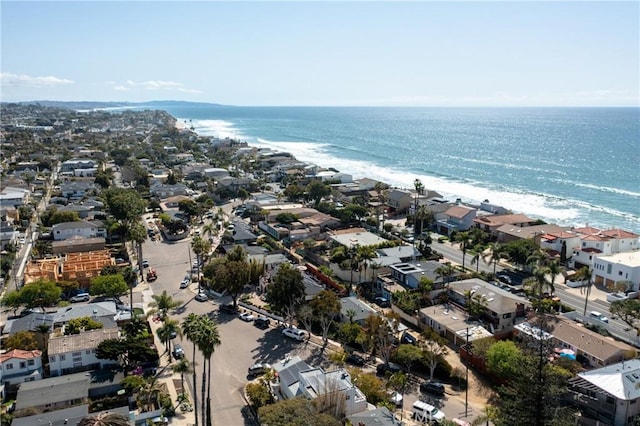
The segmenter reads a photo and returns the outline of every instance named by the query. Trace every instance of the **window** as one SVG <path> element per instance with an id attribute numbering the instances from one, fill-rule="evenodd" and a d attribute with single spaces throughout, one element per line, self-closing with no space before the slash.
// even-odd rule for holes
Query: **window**
<path id="1" fill-rule="evenodd" d="M 13 364 L 11 363 L 7 363 L 5 368 L 8 370 L 12 370 L 13 368 Z"/>
<path id="2" fill-rule="evenodd" d="M 50 357 L 50 362 L 55 362 L 56 360 L 56 359 L 55 355 L 51 356 Z"/>
<path id="3" fill-rule="evenodd" d="M 608 264 L 607 267 L 607 274 L 611 274 L 612 270 L 612 264 Z"/>
<path id="4" fill-rule="evenodd" d="M 511 318 L 512 314 L 513 313 L 506 313 L 502 315 L 503 319 Z"/>
<path id="5" fill-rule="evenodd" d="M 19 364 L 19 368 L 21 369 L 25 369 L 26 367 L 26 362 L 22 361 Z"/>
<path id="6" fill-rule="evenodd" d="M 33 366 L 35 365 L 35 361 L 32 359 L 30 360 L 28 360 L 28 364 L 29 366 Z"/>
<path id="7" fill-rule="evenodd" d="M 87 350 L 86 349 L 85 354 L 90 355 L 91 354 L 91 350 Z"/>
<path id="8" fill-rule="evenodd" d="M 64 361 L 66 358 L 67 357 L 63 354 L 61 354 L 60 356 L 59 354 L 60 361 Z"/>
<path id="9" fill-rule="evenodd" d="M 81 356 L 81 352 L 73 352 L 72 355 L 74 357 L 79 357 Z"/>

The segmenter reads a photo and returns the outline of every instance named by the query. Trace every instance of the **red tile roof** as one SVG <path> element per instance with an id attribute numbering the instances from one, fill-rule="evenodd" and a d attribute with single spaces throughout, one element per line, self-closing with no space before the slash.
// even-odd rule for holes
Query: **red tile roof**
<path id="1" fill-rule="evenodd" d="M 28 360 L 29 359 L 33 359 L 41 356 L 43 351 L 37 350 L 26 351 L 19 349 L 14 349 L 10 351 L 0 355 L 0 362 L 4 362 L 8 360 L 13 358 L 24 359 Z"/>
<path id="2" fill-rule="evenodd" d="M 628 231 L 617 229 L 609 229 L 611 230 L 602 231 L 602 235 L 618 239 L 631 238 L 636 238 L 639 236 L 629 231 Z"/>

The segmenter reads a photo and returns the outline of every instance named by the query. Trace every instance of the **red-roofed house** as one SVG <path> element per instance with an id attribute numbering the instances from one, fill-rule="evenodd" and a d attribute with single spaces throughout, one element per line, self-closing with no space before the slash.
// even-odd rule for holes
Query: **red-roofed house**
<path id="1" fill-rule="evenodd" d="M 563 245 L 565 246 L 565 253 L 567 257 L 570 257 L 574 250 L 580 247 L 581 243 L 581 235 L 575 232 L 571 231 L 559 230 L 561 231 L 550 232 L 538 235 L 533 239 L 541 249 L 553 252 L 561 253 Z"/>
<path id="2" fill-rule="evenodd" d="M 442 214 L 442 218 L 437 221 L 438 233 L 450 235 L 454 231 L 465 231 L 471 228 L 476 217 L 477 209 L 469 207 L 460 204 L 456 204 L 448 209 Z"/>
<path id="3" fill-rule="evenodd" d="M 4 385 L 15 385 L 21 383 L 43 379 L 42 352 L 38 350 L 34 350 L 28 351 L 19 349 L 15 349 L 0 355 L 1 370 L 0 373 L 0 382 Z"/>
<path id="4" fill-rule="evenodd" d="M 602 231 L 596 228 L 589 227 L 573 229 L 574 232 L 581 234 L 581 245 L 573 250 L 573 256 L 570 262 L 569 266 L 578 269 L 586 266 L 590 268 L 593 266 L 594 257 L 599 255 L 606 256 L 622 253 L 629 252 L 640 249 L 640 237 L 632 232 L 616 229 Z"/>

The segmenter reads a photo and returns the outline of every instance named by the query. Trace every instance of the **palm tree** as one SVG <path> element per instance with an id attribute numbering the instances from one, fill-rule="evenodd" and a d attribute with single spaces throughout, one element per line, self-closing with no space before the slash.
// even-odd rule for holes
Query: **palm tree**
<path id="1" fill-rule="evenodd" d="M 130 306 L 132 316 L 134 316 L 133 305 L 133 288 L 136 284 L 137 280 L 137 275 L 133 269 L 129 266 L 122 271 L 122 275 L 129 288 Z"/>
<path id="2" fill-rule="evenodd" d="M 563 272 L 563 268 L 556 259 L 552 261 L 547 264 L 547 271 L 551 276 L 551 295 L 553 295 L 555 290 L 555 285 L 554 287 L 556 277 Z"/>
<path id="3" fill-rule="evenodd" d="M 481 247 L 477 246 L 472 249 L 471 254 L 473 255 L 471 259 L 471 265 L 476 265 L 476 273 L 479 273 L 479 262 L 481 255 Z"/>
<path id="4" fill-rule="evenodd" d="M 148 313 L 151 314 L 158 313 L 162 321 L 165 322 L 169 311 L 176 308 L 180 306 L 182 302 L 178 300 L 174 300 L 165 289 L 162 294 L 158 295 L 152 295 L 153 301 L 148 304 L 153 309 Z"/>
<path id="5" fill-rule="evenodd" d="M 578 281 L 586 281 L 586 286 L 580 287 L 580 293 L 585 295 L 585 302 L 584 307 L 583 316 L 587 316 L 586 315 L 588 304 L 589 297 L 591 292 L 592 284 L 593 284 L 591 279 L 592 275 L 592 271 L 589 267 L 585 266 L 576 273 L 574 279 Z"/>
<path id="6" fill-rule="evenodd" d="M 182 332 L 187 339 L 193 343 L 192 366 L 196 365 L 195 359 L 196 353 L 196 343 L 198 340 L 201 332 L 200 321 L 202 317 L 194 313 L 190 313 L 182 322 Z M 193 395 L 194 403 L 195 425 L 198 426 L 198 421 L 197 388 L 197 377 L 195 367 L 192 371 L 193 387 L 194 392 Z"/>
<path id="7" fill-rule="evenodd" d="M 138 259 L 138 265 L 140 272 L 141 277 L 143 277 L 144 273 L 142 265 L 143 256 L 142 251 L 142 244 L 146 241 L 147 237 L 147 232 L 145 227 L 139 222 L 136 222 L 129 225 L 127 229 L 127 238 L 135 244 L 136 251 Z"/>
<path id="8" fill-rule="evenodd" d="M 359 246 L 357 255 L 360 261 L 362 261 L 363 266 L 365 275 L 366 280 L 366 275 L 367 269 L 369 265 L 369 261 L 376 258 L 377 254 L 373 246 Z M 359 281 L 361 281 L 361 277 L 360 279 Z"/>
<path id="9" fill-rule="evenodd" d="M 419 197 L 423 192 L 424 186 L 420 179 L 416 178 L 413 183 L 414 184 L 414 188 L 416 192 L 416 195 L 414 203 L 414 216 L 416 214 L 419 198 Z"/>
<path id="10" fill-rule="evenodd" d="M 178 321 L 170 318 L 166 318 L 162 326 L 158 328 L 156 332 L 158 337 L 165 346 L 166 352 L 170 352 L 170 342 L 173 336 L 182 334 Z"/>
<path id="11" fill-rule="evenodd" d="M 197 270 L 198 288 L 198 292 L 200 292 L 200 269 L 205 255 L 208 255 L 211 248 L 211 243 L 198 236 L 195 236 L 192 241 L 192 248 L 196 256 L 197 262 Z"/>
<path id="12" fill-rule="evenodd" d="M 552 294 L 554 289 L 552 284 L 546 279 L 546 275 L 548 271 L 547 268 L 542 267 L 540 268 L 536 268 L 533 273 L 533 277 L 528 279 L 524 281 L 523 286 L 526 288 L 530 289 L 533 295 L 538 301 L 538 309 L 542 309 L 541 301 L 543 296 L 544 290 L 548 288 Z"/>
<path id="13" fill-rule="evenodd" d="M 211 358 L 216 348 L 221 343 L 217 324 L 212 320 L 207 317 L 201 316 L 199 323 L 200 330 L 197 338 L 196 343 L 205 360 L 203 375 L 202 399 L 203 417 L 206 426 L 211 426 L 212 422 L 211 415 L 211 402 L 210 398 L 211 378 Z M 206 380 L 204 376 L 206 372 Z M 206 397 L 205 394 L 205 387 L 206 389 Z"/>
<path id="14" fill-rule="evenodd" d="M 460 243 L 460 248 L 463 254 L 462 259 L 462 270 L 465 271 L 465 259 L 467 251 L 471 242 L 470 236 L 468 232 L 464 231 L 462 232 L 458 232 L 455 236 L 455 241 Z"/>
<path id="15" fill-rule="evenodd" d="M 175 373 L 179 373 L 181 381 L 181 393 L 186 394 L 184 387 L 184 374 L 187 373 L 187 374 L 193 371 L 192 363 L 190 361 L 183 357 L 176 363 L 171 366 L 171 370 Z"/>
<path id="16" fill-rule="evenodd" d="M 442 279 L 443 286 L 449 283 L 451 276 L 455 273 L 455 269 L 448 261 L 446 264 L 435 269 L 434 273 L 435 271 L 436 276 L 441 277 Z M 445 278 L 447 278 L 446 282 L 445 283 Z"/>
<path id="17" fill-rule="evenodd" d="M 202 228 L 202 235 L 204 236 L 208 236 L 210 241 L 212 240 L 212 236 L 217 234 L 216 226 L 212 223 L 207 223 L 209 224 L 205 224 Z"/>
<path id="18" fill-rule="evenodd" d="M 378 201 L 378 219 L 382 215 L 381 224 L 381 228 L 379 229 L 384 229 L 384 207 L 386 203 L 385 185 L 381 182 L 376 182 L 374 189 L 376 193 Z M 380 211 L 382 208 L 382 213 Z"/>
<path id="19" fill-rule="evenodd" d="M 129 426 L 131 423 L 128 417 L 118 413 L 113 413 L 105 412 L 95 416 L 88 416 L 81 419 L 77 424 L 77 426 Z"/>
<path id="20" fill-rule="evenodd" d="M 489 251 L 483 255 L 483 259 L 486 263 L 489 258 L 489 263 L 493 263 L 493 274 L 495 277 L 497 263 L 500 261 L 501 257 L 504 252 L 504 249 L 502 245 L 498 243 L 491 243 L 489 246 Z"/>

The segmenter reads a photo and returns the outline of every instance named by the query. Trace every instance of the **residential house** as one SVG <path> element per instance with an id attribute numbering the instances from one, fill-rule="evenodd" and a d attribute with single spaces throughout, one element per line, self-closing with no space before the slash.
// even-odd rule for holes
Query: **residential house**
<path id="1" fill-rule="evenodd" d="M 98 190 L 99 186 L 92 181 L 84 180 L 86 181 L 73 181 L 65 183 L 60 183 L 60 190 L 62 197 L 72 200 L 78 200 L 83 198 L 88 195 L 95 194 Z"/>
<path id="2" fill-rule="evenodd" d="M 473 222 L 475 226 L 489 233 L 493 237 L 497 237 L 497 229 L 504 225 L 511 225 L 515 227 L 523 227 L 535 225 L 536 220 L 529 217 L 523 214 L 495 214 L 475 218 Z"/>
<path id="3" fill-rule="evenodd" d="M 558 232 L 551 232 L 543 234 L 539 234 L 534 237 L 534 240 L 540 248 L 548 252 L 550 256 L 560 256 L 564 250 L 565 255 L 565 259 L 569 258 L 575 249 L 580 247 L 581 241 L 581 235 L 572 231 L 560 231 Z"/>
<path id="4" fill-rule="evenodd" d="M 463 307 L 466 305 L 466 292 L 468 291 L 473 295 L 479 294 L 483 296 L 486 303 L 485 312 L 481 319 L 489 323 L 489 330 L 494 334 L 498 333 L 502 334 L 511 332 L 516 323 L 516 318 L 523 318 L 526 313 L 525 307 L 529 305 L 526 299 L 514 295 L 509 292 L 492 285 L 478 278 L 473 278 L 465 280 L 453 282 L 449 284 L 449 300 Z"/>
<path id="5" fill-rule="evenodd" d="M 63 162 L 61 166 L 61 173 L 69 173 L 73 174 L 77 170 L 88 170 L 97 169 L 98 163 L 94 160 L 90 159 L 86 159 L 74 158 L 76 159 L 71 159 Z"/>
<path id="6" fill-rule="evenodd" d="M 89 404 L 83 404 L 53 411 L 42 412 L 31 416 L 27 416 L 18 418 L 14 418 L 11 424 L 13 426 L 32 426 L 36 425 L 49 426 L 71 426 L 76 425 L 84 418 L 89 416 L 96 417 L 104 412 L 95 412 L 89 413 Z M 125 418 L 129 418 L 130 412 L 128 405 L 121 407 L 116 407 L 103 411 L 105 412 L 122 414 Z M 133 420 L 129 424 L 134 425 Z"/>
<path id="7" fill-rule="evenodd" d="M 400 214 L 408 212 L 410 208 L 413 201 L 413 197 L 411 191 L 394 188 L 389 190 L 387 196 L 387 205 L 391 214 Z"/>
<path id="8" fill-rule="evenodd" d="M 570 261 L 569 266 L 575 269 L 579 269 L 585 266 L 591 268 L 593 265 L 594 258 L 600 255 L 609 255 L 637 250 L 640 248 L 640 237 L 636 234 L 631 232 L 615 229 L 604 231 L 592 227 L 574 228 L 574 232 L 582 235 L 581 246 L 574 248 L 572 257 Z"/>
<path id="9" fill-rule="evenodd" d="M 450 207 L 442 214 L 441 218 L 437 220 L 437 228 L 439 233 L 449 235 L 454 231 L 464 231 L 469 230 L 472 226 L 477 213 L 477 208 L 468 207 L 458 203 Z"/>
<path id="10" fill-rule="evenodd" d="M 59 241 L 52 241 L 52 251 L 54 255 L 72 253 L 82 253 L 86 252 L 104 250 L 106 245 L 105 238 L 101 237 L 90 238 L 86 238 L 78 236 L 73 236 L 71 238 Z"/>
<path id="11" fill-rule="evenodd" d="M 48 345 L 48 349 L 50 372 L 51 376 L 59 376 L 76 372 L 104 368 L 108 365 L 113 365 L 118 363 L 114 361 L 99 359 L 96 357 L 95 350 L 98 344 L 107 339 L 115 339 L 119 338 L 119 329 L 115 328 L 101 329 L 81 332 L 81 334 L 56 337 L 50 337 Z"/>
<path id="12" fill-rule="evenodd" d="M 60 207 L 56 210 L 59 212 L 75 212 L 78 214 L 79 218 L 85 220 L 89 218 L 89 214 L 93 209 L 89 207 L 82 205 L 72 204 Z"/>
<path id="13" fill-rule="evenodd" d="M 8 244 L 15 244 L 17 240 L 19 232 L 11 223 L 4 221 L 0 222 L 0 250 L 4 250 Z"/>
<path id="14" fill-rule="evenodd" d="M 346 370 L 341 368 L 328 372 L 320 368 L 314 368 L 308 365 L 297 356 L 287 358 L 273 365 L 278 381 L 273 390 L 285 399 L 304 397 L 314 401 L 320 405 L 322 411 L 329 410 L 339 418 L 366 411 L 368 405 L 365 395 L 352 383 L 350 374 Z"/>
<path id="15" fill-rule="evenodd" d="M 550 335 L 552 346 L 561 350 L 566 349 L 573 351 L 579 361 L 596 368 L 614 364 L 636 356 L 638 350 L 627 344 L 610 338 L 588 329 L 583 325 L 563 316 L 545 317 L 546 322 L 543 328 L 538 319 L 534 318 L 515 326 L 514 335 L 539 335 L 542 328 Z"/>
<path id="16" fill-rule="evenodd" d="M 181 183 L 178 183 L 174 185 L 165 184 L 160 182 L 156 182 L 151 185 L 150 190 L 150 194 L 159 198 L 163 199 L 178 195 L 182 195 L 184 196 L 188 195 L 187 186 Z"/>
<path id="17" fill-rule="evenodd" d="M 609 426 L 636 425 L 640 415 L 640 359 L 633 359 L 616 364 L 610 365 L 597 369 L 578 373 L 576 377 L 569 380 L 568 391 L 564 400 L 579 410 L 581 415 L 577 417 L 577 425 L 596 425 Z"/>
<path id="18" fill-rule="evenodd" d="M 351 415 L 347 417 L 351 425 L 358 426 L 400 426 L 405 424 L 397 418 L 387 407 L 380 407 L 375 409 L 361 412 Z"/>
<path id="19" fill-rule="evenodd" d="M 78 221 L 74 222 L 66 222 L 55 224 L 51 227 L 51 232 L 55 241 L 67 240 L 77 236 L 87 238 L 106 237 L 106 230 L 104 227 L 100 227 L 101 221 L 99 224 L 85 221 Z"/>
<path id="20" fill-rule="evenodd" d="M 344 297 L 340 299 L 341 306 L 340 315 L 340 320 L 343 322 L 349 322 L 350 320 L 362 326 L 367 318 L 372 315 L 377 315 L 377 311 L 373 308 L 356 297 L 352 296 Z M 351 314 L 353 314 L 353 318 L 349 319 Z"/>
<path id="21" fill-rule="evenodd" d="M 600 255 L 595 257 L 593 261 L 592 276 L 592 281 L 597 285 L 604 286 L 613 291 L 617 291 L 638 290 L 640 286 L 640 250 L 629 252 L 623 252 L 610 255 Z"/>
<path id="22" fill-rule="evenodd" d="M 465 310 L 461 307 L 454 304 L 442 305 L 435 305 L 421 309 L 418 313 L 418 323 L 422 329 L 428 328 L 433 330 L 440 335 L 445 338 L 455 346 L 460 346 L 472 341 L 493 336 L 493 334 L 477 322 L 471 322 L 467 320 L 468 316 Z"/>
<path id="23" fill-rule="evenodd" d="M 508 243 L 514 241 L 529 239 L 533 240 L 536 236 L 541 235 L 557 233 L 570 230 L 570 227 L 563 227 L 553 224 L 546 224 L 522 227 L 509 224 L 501 225 L 497 230 L 497 241 L 500 243 Z"/>
<path id="24" fill-rule="evenodd" d="M 0 194 L 0 206 L 6 207 L 5 206 L 12 207 L 21 206 L 29 203 L 30 196 L 31 192 L 27 189 L 20 188 L 14 187 L 5 187 Z"/>
<path id="25" fill-rule="evenodd" d="M 14 414 L 17 418 L 47 411 L 54 411 L 88 403 L 89 377 L 84 374 L 75 374 L 62 377 L 55 377 L 21 384 L 18 390 L 16 401 L 16 408 Z"/>
<path id="26" fill-rule="evenodd" d="M 426 278 L 430 280 L 434 283 L 433 288 L 434 291 L 442 289 L 442 284 L 446 281 L 448 282 L 453 280 L 457 274 L 447 277 L 440 276 L 436 271 L 444 265 L 436 261 L 422 261 L 420 262 L 404 262 L 390 265 L 389 270 L 394 279 L 407 288 L 414 289 L 418 288 L 421 279 Z"/>
<path id="27" fill-rule="evenodd" d="M 43 379 L 42 351 L 37 350 L 29 350 L 13 349 L 13 350 L 0 354 L 0 383 L 7 386 Z"/>

